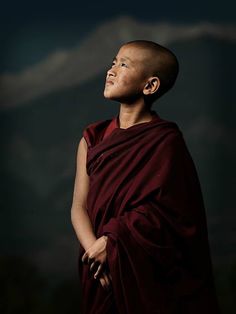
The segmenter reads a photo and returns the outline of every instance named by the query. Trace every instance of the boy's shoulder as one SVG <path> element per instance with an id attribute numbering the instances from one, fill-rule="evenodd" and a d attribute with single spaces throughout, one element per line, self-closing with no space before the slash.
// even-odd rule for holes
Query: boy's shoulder
<path id="1" fill-rule="evenodd" d="M 98 120 L 90 123 L 86 125 L 85 124 L 84 130 L 99 129 L 103 126 L 107 125 L 112 119 L 106 119 L 102 120 Z"/>
<path id="2" fill-rule="evenodd" d="M 102 137 L 106 129 L 111 122 L 112 121 L 112 117 L 111 119 L 98 120 L 94 122 L 87 124 L 84 128 L 82 134 L 83 132 L 83 137 L 84 137 L 87 143 L 88 147 L 89 148 L 97 143 Z"/>

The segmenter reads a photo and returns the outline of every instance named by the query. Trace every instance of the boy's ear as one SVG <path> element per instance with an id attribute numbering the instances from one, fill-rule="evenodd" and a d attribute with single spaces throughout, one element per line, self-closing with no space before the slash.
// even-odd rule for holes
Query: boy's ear
<path id="1" fill-rule="evenodd" d="M 151 77 L 147 80 L 149 81 L 145 84 L 143 91 L 144 95 L 150 95 L 154 93 L 159 89 L 160 85 L 160 79 L 157 77 Z"/>

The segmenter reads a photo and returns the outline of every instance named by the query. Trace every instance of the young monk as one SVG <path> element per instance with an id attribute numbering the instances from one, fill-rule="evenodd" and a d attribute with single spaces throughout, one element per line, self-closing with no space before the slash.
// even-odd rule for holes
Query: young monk
<path id="1" fill-rule="evenodd" d="M 215 314 L 219 312 L 215 293 L 208 239 L 205 211 L 200 186 L 194 164 L 185 143 L 181 132 L 175 123 L 163 120 L 152 108 L 152 103 L 168 91 L 174 85 L 178 72 L 178 62 L 175 55 L 168 49 L 154 42 L 139 40 L 123 44 L 107 73 L 104 94 L 105 98 L 120 102 L 119 114 L 111 119 L 94 122 L 85 128 L 79 144 L 77 158 L 77 167 L 71 213 L 72 223 L 80 243 L 79 270 L 82 288 L 83 314 L 155 314 Z"/>

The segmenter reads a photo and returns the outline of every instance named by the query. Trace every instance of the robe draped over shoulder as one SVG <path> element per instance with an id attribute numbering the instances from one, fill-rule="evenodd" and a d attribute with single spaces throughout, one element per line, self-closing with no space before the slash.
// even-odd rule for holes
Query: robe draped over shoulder
<path id="1" fill-rule="evenodd" d="M 83 131 L 83 135 L 87 143 L 88 148 L 86 169 L 90 179 L 87 201 L 87 209 L 96 237 L 108 235 L 107 248 L 107 264 L 112 277 L 112 289 L 108 292 L 103 289 L 99 281 L 94 279 L 90 274 L 88 265 L 84 265 L 80 260 L 85 251 L 80 246 L 79 263 L 79 272 L 82 286 L 83 314 L 106 314 L 110 313 L 131 314 L 214 314 L 219 313 L 214 285 L 205 211 L 202 195 L 197 173 L 193 161 L 187 148 L 181 132 L 175 123 L 161 119 L 156 112 L 152 110 L 152 120 L 134 125 L 126 129 L 119 128 L 119 116 L 90 124 Z"/>

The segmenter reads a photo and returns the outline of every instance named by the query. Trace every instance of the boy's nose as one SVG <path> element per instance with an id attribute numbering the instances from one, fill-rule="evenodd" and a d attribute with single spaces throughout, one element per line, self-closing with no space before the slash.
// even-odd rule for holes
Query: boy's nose
<path id="1" fill-rule="evenodd" d="M 108 77 L 111 76 L 115 76 L 115 72 L 113 68 L 112 68 L 107 71 L 107 75 Z"/>

